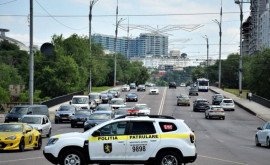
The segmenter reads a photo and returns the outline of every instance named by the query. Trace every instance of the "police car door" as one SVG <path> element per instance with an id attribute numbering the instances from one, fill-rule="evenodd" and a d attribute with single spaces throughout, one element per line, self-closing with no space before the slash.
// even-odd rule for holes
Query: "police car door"
<path id="1" fill-rule="evenodd" d="M 148 160 L 150 156 L 158 145 L 160 141 L 159 137 L 155 128 L 154 123 L 153 121 L 132 121 L 130 124 L 130 131 L 127 142 L 126 153 L 126 160 Z"/>
<path id="2" fill-rule="evenodd" d="M 89 143 L 90 159 L 95 160 L 125 160 L 125 155 L 126 155 L 125 151 L 126 145 L 127 132 L 126 134 L 127 121 L 119 121 L 121 122 L 117 122 L 111 123 L 97 130 L 99 133 L 100 131 L 100 136 L 94 137 L 91 136 L 93 135 L 90 135 Z"/>

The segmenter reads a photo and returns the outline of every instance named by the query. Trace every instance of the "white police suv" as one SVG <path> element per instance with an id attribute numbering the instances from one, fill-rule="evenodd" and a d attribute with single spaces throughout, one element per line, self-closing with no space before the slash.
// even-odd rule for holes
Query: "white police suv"
<path id="1" fill-rule="evenodd" d="M 197 157 L 195 142 L 195 135 L 185 123 L 183 120 L 175 119 L 173 117 L 148 115 L 149 116 L 125 115 L 96 126 L 83 133 L 70 133 L 57 135 L 50 138 L 43 152 L 47 160 L 54 164 L 66 165 L 70 165 L 74 164 L 79 165 L 94 163 L 105 164 L 126 163 L 124 164 L 143 163 L 147 163 L 151 164 L 164 165 L 168 164 L 173 165 L 180 165 L 183 163 L 190 163 L 195 161 Z"/>

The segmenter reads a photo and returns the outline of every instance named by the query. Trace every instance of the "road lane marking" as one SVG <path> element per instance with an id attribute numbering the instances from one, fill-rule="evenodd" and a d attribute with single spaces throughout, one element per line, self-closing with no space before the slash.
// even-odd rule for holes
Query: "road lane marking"
<path id="1" fill-rule="evenodd" d="M 160 104 L 160 109 L 159 107 L 158 115 L 162 115 L 163 109 L 164 104 L 166 95 L 167 87 L 165 87 L 163 95 L 162 100 Z"/>
<path id="2" fill-rule="evenodd" d="M 202 155 L 198 155 L 198 157 L 206 158 L 210 159 L 217 160 L 225 162 L 227 162 L 235 164 L 244 165 L 249 165 L 244 163 L 238 162 L 227 160 L 222 159 L 211 157 Z"/>
<path id="3" fill-rule="evenodd" d="M 0 161 L 0 163 L 16 162 L 19 161 L 31 160 L 40 159 L 44 159 L 44 157 L 34 157 L 36 158 L 32 158 L 18 159 L 14 160 Z"/>

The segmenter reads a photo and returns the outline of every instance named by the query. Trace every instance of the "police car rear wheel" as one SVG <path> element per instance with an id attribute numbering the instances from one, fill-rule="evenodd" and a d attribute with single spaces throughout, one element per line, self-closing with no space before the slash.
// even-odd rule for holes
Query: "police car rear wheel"
<path id="1" fill-rule="evenodd" d="M 181 162 L 181 160 L 179 156 L 176 152 L 172 151 L 167 151 L 163 152 L 158 156 L 156 164 L 159 165 L 179 165 L 183 164 Z"/>
<path id="2" fill-rule="evenodd" d="M 82 152 L 81 152 L 77 150 L 70 150 L 66 152 L 60 157 L 60 165 L 83 165 L 85 164 L 85 160 L 83 155 Z"/>

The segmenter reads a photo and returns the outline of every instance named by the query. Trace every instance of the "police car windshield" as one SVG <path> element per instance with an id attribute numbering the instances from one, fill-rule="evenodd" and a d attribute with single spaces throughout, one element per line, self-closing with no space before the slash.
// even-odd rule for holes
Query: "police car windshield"
<path id="1" fill-rule="evenodd" d="M 1 124 L 0 127 L 0 132 L 22 132 L 23 128 L 24 127 L 20 124 Z"/>
<path id="2" fill-rule="evenodd" d="M 108 113 L 96 113 L 92 114 L 89 118 L 91 120 L 109 120 L 110 118 L 110 114 Z"/>
<path id="3" fill-rule="evenodd" d="M 92 113 L 88 111 L 78 111 L 74 114 L 77 115 L 90 115 Z"/>
<path id="4" fill-rule="evenodd" d="M 28 110 L 28 108 L 26 107 L 13 107 L 10 112 L 12 114 L 26 114 Z"/>
<path id="5" fill-rule="evenodd" d="M 73 98 L 72 100 L 72 104 L 87 104 L 88 103 L 88 99 L 86 98 Z"/>
<path id="6" fill-rule="evenodd" d="M 41 124 L 41 117 L 23 117 L 21 121 L 22 123 L 35 124 Z"/>
<path id="7" fill-rule="evenodd" d="M 74 111 L 75 109 L 75 107 L 71 106 L 61 106 L 58 111 Z"/>
<path id="8" fill-rule="evenodd" d="M 111 104 L 117 105 L 121 105 L 125 103 L 124 102 L 123 100 L 111 100 Z"/>

